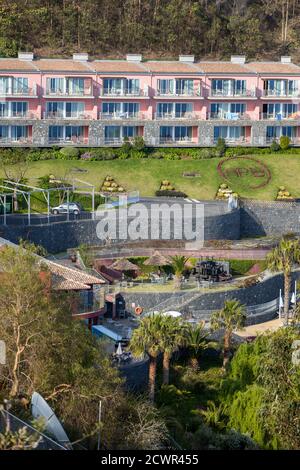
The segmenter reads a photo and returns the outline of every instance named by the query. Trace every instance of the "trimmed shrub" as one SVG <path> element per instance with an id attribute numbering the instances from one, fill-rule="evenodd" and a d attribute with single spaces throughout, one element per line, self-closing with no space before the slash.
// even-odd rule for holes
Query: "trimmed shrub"
<path id="1" fill-rule="evenodd" d="M 61 148 L 59 154 L 59 158 L 69 160 L 75 160 L 79 158 L 80 154 L 80 152 L 78 148 L 74 147 L 63 147 L 65 148 Z"/>
<path id="2" fill-rule="evenodd" d="M 280 146 L 276 140 L 273 140 L 271 145 L 270 147 L 270 151 L 273 152 L 278 152 L 280 150 Z"/>
<path id="3" fill-rule="evenodd" d="M 222 138 L 218 138 L 215 148 L 216 150 L 216 156 L 217 156 L 221 157 L 225 155 L 226 149 L 226 144 L 224 139 Z"/>
<path id="4" fill-rule="evenodd" d="M 287 150 L 290 146 L 290 138 L 287 136 L 281 136 L 280 139 L 280 143 L 279 143 L 281 150 Z"/>
<path id="5" fill-rule="evenodd" d="M 139 152 L 144 150 L 145 148 L 145 142 L 142 136 L 136 136 L 133 141 L 132 147 Z"/>
<path id="6" fill-rule="evenodd" d="M 97 161 L 107 160 L 111 160 L 116 159 L 118 155 L 117 154 L 116 150 L 115 150 L 111 148 L 97 148 L 99 149 L 95 149 L 90 152 L 91 156 L 90 160 Z M 86 153 L 83 155 L 87 155 L 87 153 Z"/>

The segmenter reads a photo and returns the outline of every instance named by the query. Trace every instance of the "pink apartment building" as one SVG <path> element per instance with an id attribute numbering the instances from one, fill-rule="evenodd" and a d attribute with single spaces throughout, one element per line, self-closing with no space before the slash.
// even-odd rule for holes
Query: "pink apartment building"
<path id="1" fill-rule="evenodd" d="M 140 54 L 128 54 L 125 60 L 89 60 L 88 54 L 74 54 L 72 59 L 37 59 L 30 53 L 19 53 L 18 58 L 0 58 L 0 146 L 27 146 L 48 147 L 53 145 L 96 146 L 120 146 L 125 137 L 143 136 L 147 146 L 205 147 L 214 145 L 220 136 L 230 145 L 265 146 L 284 135 L 289 136 L 293 145 L 300 145 L 300 67 L 292 63 L 290 57 L 281 57 L 281 62 L 246 62 L 245 56 L 232 56 L 231 61 L 213 62 L 195 61 L 193 56 L 179 56 L 179 61 L 144 61 Z"/>

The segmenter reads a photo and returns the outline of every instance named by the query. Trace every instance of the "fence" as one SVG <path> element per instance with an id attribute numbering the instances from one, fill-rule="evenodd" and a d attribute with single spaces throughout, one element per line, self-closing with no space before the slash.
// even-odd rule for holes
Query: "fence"
<path id="1" fill-rule="evenodd" d="M 25 427 L 29 435 L 37 436 L 37 443 L 36 450 L 69 450 L 64 447 L 49 437 L 42 433 L 38 431 L 33 427 L 6 410 L 1 410 L 0 415 L 0 432 L 4 432 L 8 427 L 11 431 L 15 432 Z"/>

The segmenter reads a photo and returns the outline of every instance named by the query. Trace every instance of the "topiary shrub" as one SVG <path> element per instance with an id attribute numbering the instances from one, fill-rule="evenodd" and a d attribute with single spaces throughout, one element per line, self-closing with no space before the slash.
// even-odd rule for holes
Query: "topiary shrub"
<path id="1" fill-rule="evenodd" d="M 140 152 L 145 150 L 145 142 L 142 136 L 136 136 L 133 141 L 133 146 L 132 144 L 133 149 L 134 149 Z"/>
<path id="2" fill-rule="evenodd" d="M 226 144 L 225 139 L 221 138 L 218 138 L 215 148 L 216 152 L 216 156 L 217 156 L 221 157 L 225 155 L 226 149 Z"/>
<path id="3" fill-rule="evenodd" d="M 80 154 L 80 152 L 78 148 L 74 147 L 63 147 L 65 148 L 61 148 L 59 152 L 59 158 L 69 160 L 75 160 L 79 158 Z"/>
<path id="4" fill-rule="evenodd" d="M 280 146 L 276 140 L 272 140 L 274 141 L 272 142 L 270 148 L 271 152 L 278 152 L 280 150 Z"/>
<path id="5" fill-rule="evenodd" d="M 163 190 L 161 189 L 157 191 L 156 190 L 155 195 L 158 197 L 179 197 L 184 198 L 188 196 L 183 192 L 175 190 L 171 190 L 167 189 Z"/>
<path id="6" fill-rule="evenodd" d="M 290 142 L 291 142 L 289 137 L 287 136 L 281 136 L 280 139 L 279 146 L 280 144 L 280 149 L 283 150 L 287 150 L 289 148 L 290 144 Z"/>

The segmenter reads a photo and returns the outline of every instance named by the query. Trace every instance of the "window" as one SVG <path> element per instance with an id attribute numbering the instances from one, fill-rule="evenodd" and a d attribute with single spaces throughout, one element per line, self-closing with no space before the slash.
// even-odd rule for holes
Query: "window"
<path id="1" fill-rule="evenodd" d="M 190 141 L 192 138 L 192 127 L 188 126 L 181 126 L 179 127 L 175 127 L 175 141 Z"/>
<path id="2" fill-rule="evenodd" d="M 19 141 L 25 139 L 27 139 L 28 135 L 28 127 L 26 126 L 11 126 L 11 140 L 14 141 Z"/>
<path id="3" fill-rule="evenodd" d="M 119 126 L 105 126 L 105 141 L 108 142 L 119 142 L 121 139 L 121 127 Z"/>
<path id="4" fill-rule="evenodd" d="M 131 94 L 138 95 L 139 93 L 139 87 L 140 89 L 139 81 L 140 83 L 139 79 L 127 79 L 126 82 L 126 93 Z"/>
<path id="5" fill-rule="evenodd" d="M 123 129 L 123 137 L 133 138 L 138 135 L 138 128 L 135 126 L 124 126 Z"/>
<path id="6" fill-rule="evenodd" d="M 65 139 L 68 140 L 74 140 L 80 139 L 82 138 L 84 134 L 84 130 L 82 126 L 66 126 L 65 129 Z"/>
<path id="7" fill-rule="evenodd" d="M 176 94 L 183 95 L 193 95 L 194 87 L 194 81 L 190 79 L 177 79 L 176 82 Z"/>
<path id="8" fill-rule="evenodd" d="M 192 103 L 176 103 L 175 106 L 175 116 L 178 117 L 184 117 L 188 114 L 191 114 L 193 110 L 193 106 Z"/>
<path id="9" fill-rule="evenodd" d="M 67 94 L 70 95 L 84 95 L 84 86 L 85 82 L 84 78 L 67 78 L 66 81 L 66 86 Z"/>
<path id="10" fill-rule="evenodd" d="M 246 109 L 246 105 L 242 103 L 212 103 L 211 106 L 211 112 L 212 118 L 229 119 L 233 119 L 239 117 L 238 115 L 241 115 L 245 113 Z"/>
<path id="11" fill-rule="evenodd" d="M 64 136 L 64 130 L 63 126 L 50 126 L 49 129 L 49 141 L 59 141 L 63 140 Z"/>
<path id="12" fill-rule="evenodd" d="M 26 116 L 28 109 L 28 103 L 26 102 L 12 102 L 11 105 L 11 115 L 14 117 L 22 117 Z"/>
<path id="13" fill-rule="evenodd" d="M 287 136 L 292 139 L 292 138 L 296 137 L 296 127 L 288 126 L 268 126 L 267 129 L 266 134 L 267 140 L 271 140 L 280 138 L 282 136 Z"/>
<path id="14" fill-rule="evenodd" d="M 287 118 L 291 116 L 295 113 L 297 113 L 298 107 L 298 105 L 293 103 L 269 103 L 267 104 L 263 104 L 263 111 L 264 117 L 272 119 L 276 119 L 281 120 L 279 119 Z"/>
<path id="15" fill-rule="evenodd" d="M 239 95 L 244 96 L 246 93 L 246 80 L 221 79 L 213 79 L 212 82 L 212 94 L 217 96 L 219 95 L 224 96 L 228 96 Z"/>
<path id="16" fill-rule="evenodd" d="M 64 102 L 47 102 L 46 106 L 47 116 L 50 117 L 63 117 L 64 115 Z"/>
<path id="17" fill-rule="evenodd" d="M 173 103 L 158 103 L 157 108 L 158 117 L 167 117 L 172 115 L 173 113 Z"/>
<path id="18" fill-rule="evenodd" d="M 245 137 L 245 127 L 237 126 L 215 126 L 214 129 L 214 141 L 218 140 L 218 138 L 222 138 L 226 140 L 239 140 Z"/>
<path id="19" fill-rule="evenodd" d="M 64 94 L 64 79 L 62 78 L 47 78 L 47 94 Z"/>
<path id="20" fill-rule="evenodd" d="M 172 79 L 158 79 L 157 84 L 158 91 L 160 95 L 165 95 L 174 94 L 175 89 L 174 86 L 174 80 Z"/>
<path id="21" fill-rule="evenodd" d="M 9 77 L 0 77 L 0 93 L 3 95 L 8 94 L 10 89 L 10 84 L 11 82 Z"/>
<path id="22" fill-rule="evenodd" d="M 163 141 L 170 141 L 174 140 L 173 135 L 173 133 L 174 127 L 168 126 L 161 126 L 160 129 L 160 140 Z"/>
<path id="23" fill-rule="evenodd" d="M 0 102 L 0 117 L 8 117 L 9 113 L 9 103 L 7 102 Z"/>
<path id="24" fill-rule="evenodd" d="M 65 105 L 65 110 L 66 108 L 65 114 L 67 118 L 71 118 L 75 117 L 77 118 L 84 114 L 84 103 L 80 102 L 66 102 Z"/>
<path id="25" fill-rule="evenodd" d="M 16 94 L 25 94 L 29 92 L 28 83 L 28 78 L 20 77 L 16 78 L 13 78 L 13 93 Z"/>
<path id="26" fill-rule="evenodd" d="M 0 126 L 0 140 L 6 140 L 8 138 L 9 134 L 9 127 L 7 126 Z"/>

